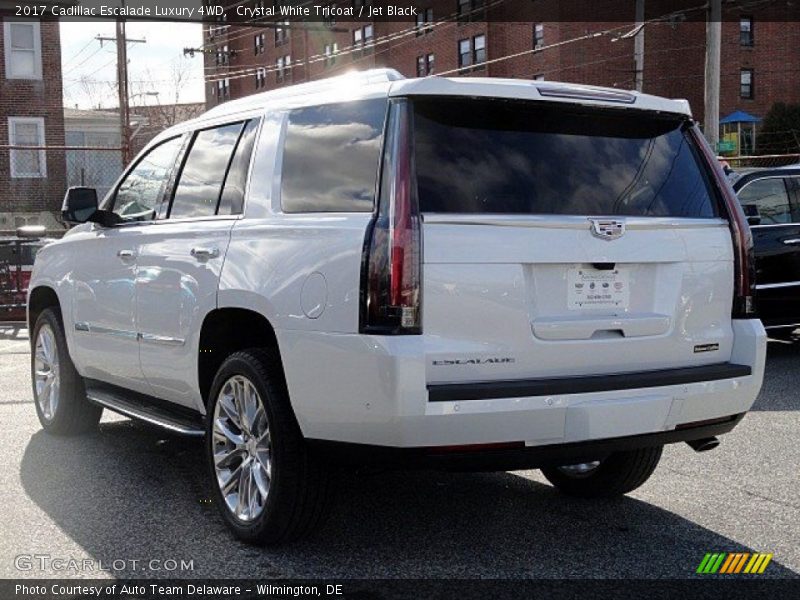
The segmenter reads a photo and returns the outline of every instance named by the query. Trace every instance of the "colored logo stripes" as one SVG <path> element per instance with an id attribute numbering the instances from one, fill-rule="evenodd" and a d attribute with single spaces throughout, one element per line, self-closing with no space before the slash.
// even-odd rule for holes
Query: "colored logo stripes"
<path id="1" fill-rule="evenodd" d="M 773 553 L 706 553 L 696 571 L 699 574 L 737 574 L 741 573 L 748 574 L 759 574 L 763 573 L 772 559 Z"/>

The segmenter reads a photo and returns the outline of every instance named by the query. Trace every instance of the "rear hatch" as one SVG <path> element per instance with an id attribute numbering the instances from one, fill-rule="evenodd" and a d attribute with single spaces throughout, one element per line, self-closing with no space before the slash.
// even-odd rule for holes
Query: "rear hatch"
<path id="1" fill-rule="evenodd" d="M 730 359 L 733 338 L 731 319 L 734 272 L 733 250 L 728 222 L 721 216 L 714 184 L 688 131 L 691 123 L 683 116 L 628 109 L 612 109 L 571 104 L 474 98 L 414 98 L 415 165 L 423 234 L 423 321 L 428 383 L 482 381 L 634 372 L 726 362 Z"/>

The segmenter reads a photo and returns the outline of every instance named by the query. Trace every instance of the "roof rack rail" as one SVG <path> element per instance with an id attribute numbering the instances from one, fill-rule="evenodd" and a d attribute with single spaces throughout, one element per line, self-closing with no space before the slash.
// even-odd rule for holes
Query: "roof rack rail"
<path id="1" fill-rule="evenodd" d="M 243 111 L 267 101 L 288 97 L 323 92 L 337 87 L 346 82 L 361 86 L 384 82 L 388 83 L 405 79 L 399 71 L 389 68 L 380 68 L 361 71 L 351 71 L 340 75 L 299 84 L 248 96 L 218 105 L 206 112 L 204 116 L 212 116 L 225 113 Z"/>

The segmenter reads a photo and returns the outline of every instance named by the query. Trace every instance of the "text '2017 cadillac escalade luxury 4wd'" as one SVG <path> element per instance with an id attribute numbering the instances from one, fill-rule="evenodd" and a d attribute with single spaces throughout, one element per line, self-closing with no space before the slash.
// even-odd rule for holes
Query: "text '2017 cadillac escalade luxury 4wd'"
<path id="1" fill-rule="evenodd" d="M 713 448 L 752 406 L 762 382 L 766 345 L 765 330 L 753 314 L 751 240 L 745 217 L 684 102 L 609 89 L 520 80 L 427 78 L 407 80 L 390 70 L 375 70 L 234 100 L 160 134 L 134 161 L 100 204 L 91 188 L 71 188 L 64 201 L 64 219 L 78 226 L 38 253 L 29 294 L 33 384 L 39 418 L 49 433 L 70 434 L 94 429 L 103 407 L 184 434 L 202 436 L 216 502 L 229 527 L 240 539 L 272 545 L 298 537 L 320 523 L 329 494 L 333 465 L 373 463 L 473 470 L 540 469 L 564 493 L 588 497 L 624 494 L 646 482 L 667 444 L 685 440 L 697 450 Z"/>

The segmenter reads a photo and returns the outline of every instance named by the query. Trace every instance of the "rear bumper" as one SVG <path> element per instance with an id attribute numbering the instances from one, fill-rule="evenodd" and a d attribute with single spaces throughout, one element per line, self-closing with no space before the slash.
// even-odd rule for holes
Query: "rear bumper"
<path id="1" fill-rule="evenodd" d="M 670 431 L 572 443 L 527 447 L 523 445 L 500 447 L 495 446 L 400 448 L 319 440 L 307 440 L 311 448 L 319 457 L 332 463 L 353 466 L 372 466 L 473 471 L 499 471 L 532 469 L 550 466 L 557 466 L 601 460 L 613 453 L 707 438 L 729 432 L 743 419 L 743 413 L 709 421 L 689 424 Z"/>
<path id="2" fill-rule="evenodd" d="M 527 448 L 565 445 L 646 435 L 670 434 L 685 425 L 744 414 L 750 409 L 761 387 L 766 353 L 766 334 L 759 320 L 734 320 L 734 344 L 729 364 L 607 376 L 550 380 L 524 381 L 426 386 L 425 336 L 371 336 L 298 331 L 277 331 L 291 402 L 304 436 L 309 439 L 358 444 L 374 447 L 423 448 L 481 444 L 514 443 Z"/>

